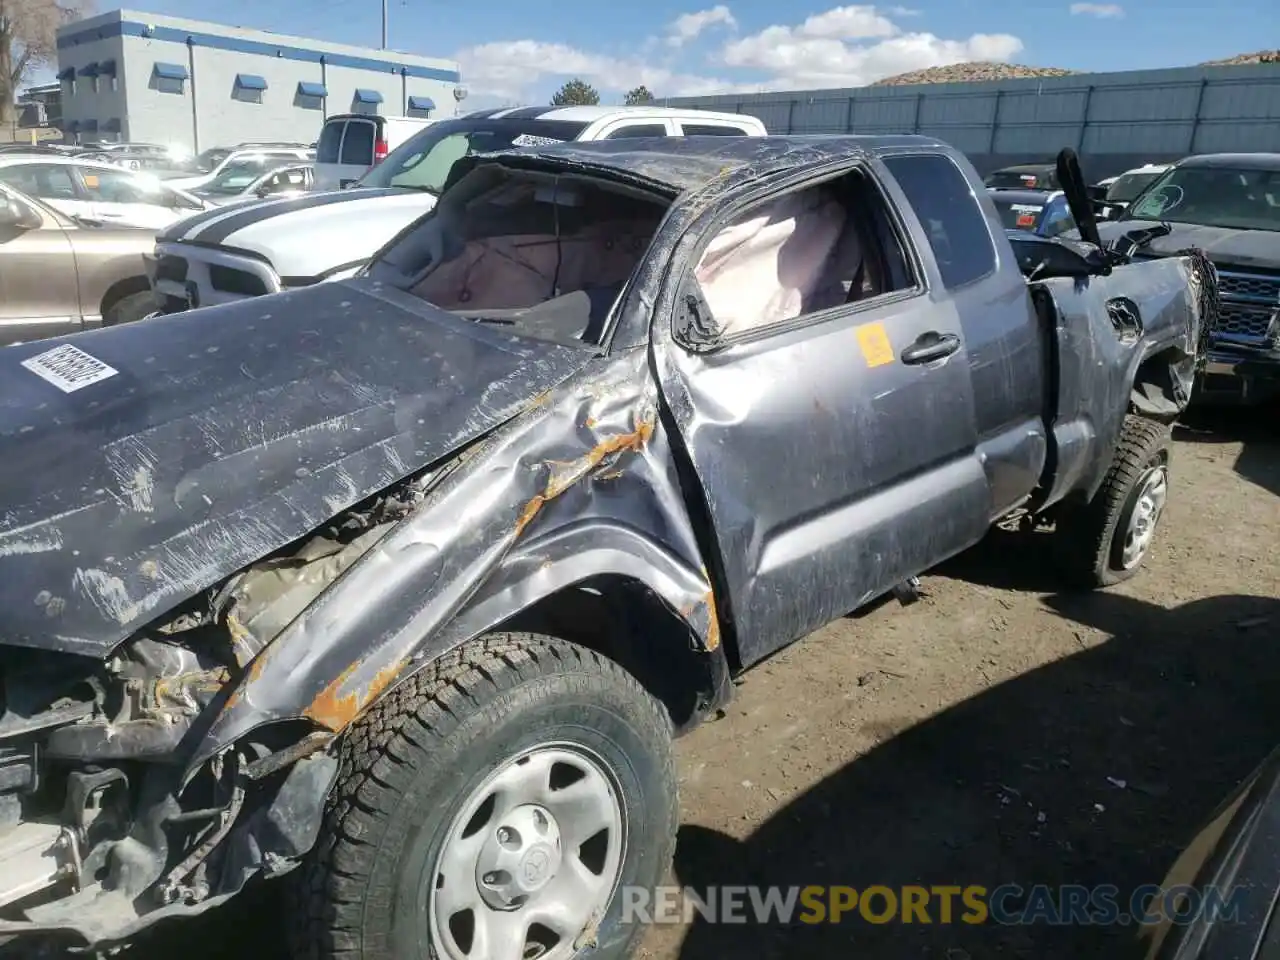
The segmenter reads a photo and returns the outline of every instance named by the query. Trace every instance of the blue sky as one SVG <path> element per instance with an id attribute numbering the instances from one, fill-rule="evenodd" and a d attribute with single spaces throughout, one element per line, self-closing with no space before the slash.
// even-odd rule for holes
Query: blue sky
<path id="1" fill-rule="evenodd" d="M 579 74 L 598 87 L 607 103 L 638 82 L 660 95 L 855 85 L 895 73 L 949 62 L 988 59 L 1083 70 L 1123 70 L 1185 65 L 1278 45 L 1261 27 L 1276 22 L 1276 0 L 1235 0 L 1226 16 L 1213 7 L 1154 0 L 1082 3 L 1069 0 L 1044 0 L 1033 6 L 1017 0 L 904 0 L 904 5 L 796 5 L 750 0 L 717 4 L 664 0 L 607 4 L 594 0 L 491 0 L 446 4 L 436 0 L 389 0 L 390 46 L 424 55 L 459 59 L 472 104 L 544 102 L 566 78 Z M 137 0 L 139 9 L 372 47 L 380 43 L 381 6 L 378 0 L 275 0 L 270 4 L 243 0 Z"/>

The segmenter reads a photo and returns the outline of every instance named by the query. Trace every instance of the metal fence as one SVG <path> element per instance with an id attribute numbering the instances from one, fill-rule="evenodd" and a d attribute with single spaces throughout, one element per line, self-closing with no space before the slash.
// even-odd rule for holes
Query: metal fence
<path id="1" fill-rule="evenodd" d="M 1090 175 L 1100 178 L 1145 162 L 1168 161 L 1195 153 L 1280 151 L 1280 64 L 1254 65 L 1079 75 L 986 82 L 727 95 L 663 100 L 666 104 L 750 114 L 762 120 L 770 133 L 917 133 L 937 137 L 966 153 L 982 173 L 1006 164 L 1049 159 L 1065 145 L 1078 150 Z"/>

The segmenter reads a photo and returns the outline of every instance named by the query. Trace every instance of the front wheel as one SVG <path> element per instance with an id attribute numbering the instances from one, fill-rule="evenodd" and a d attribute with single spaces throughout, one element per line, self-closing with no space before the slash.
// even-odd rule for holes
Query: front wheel
<path id="1" fill-rule="evenodd" d="M 1147 557 L 1166 503 L 1169 487 L 1171 432 L 1169 425 L 1133 415 L 1126 416 L 1111 468 L 1098 492 L 1090 503 L 1063 510 L 1057 522 L 1056 537 L 1060 561 L 1067 576 L 1077 585 L 1088 588 L 1110 586 L 1135 576 Z"/>
<path id="2" fill-rule="evenodd" d="M 103 326 L 112 326 L 147 319 L 156 314 L 158 309 L 155 295 L 151 290 L 147 290 L 126 295 L 114 303 L 106 312 L 103 318 Z"/>
<path id="3" fill-rule="evenodd" d="M 669 719 L 661 706 L 619 665 L 584 648 L 535 634 L 499 634 L 465 645 L 394 691 L 347 734 L 341 771 L 317 847 L 299 872 L 295 953 L 299 960 L 398 960 L 412 956 L 442 960 L 566 960 L 589 950 L 591 957 L 625 958 L 643 927 L 623 916 L 623 888 L 650 890 L 662 882 L 670 864 L 678 815 Z"/>

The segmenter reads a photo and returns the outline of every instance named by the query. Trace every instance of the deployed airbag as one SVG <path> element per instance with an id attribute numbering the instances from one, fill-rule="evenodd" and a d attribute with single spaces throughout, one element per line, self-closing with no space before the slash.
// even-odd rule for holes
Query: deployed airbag
<path id="1" fill-rule="evenodd" d="M 830 192 L 820 189 L 789 194 L 760 207 L 753 208 L 746 217 L 722 229 L 704 253 L 694 273 L 720 332 L 730 335 L 799 316 L 814 309 L 814 303 L 842 302 L 843 288 L 834 301 L 832 287 L 851 278 L 837 276 L 830 267 L 847 221 L 844 205 Z"/>

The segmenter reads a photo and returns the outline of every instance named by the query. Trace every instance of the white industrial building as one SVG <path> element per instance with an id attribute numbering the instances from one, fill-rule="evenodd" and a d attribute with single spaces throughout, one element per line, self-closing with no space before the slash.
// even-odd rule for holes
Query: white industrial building
<path id="1" fill-rule="evenodd" d="M 256 140 L 315 142 L 325 116 L 338 113 L 365 112 L 392 116 L 447 117 L 455 114 L 461 76 L 456 62 L 376 49 L 356 47 L 127 10 L 117 10 L 66 25 L 59 30 L 57 40 L 63 130 L 68 140 L 93 141 L 104 139 L 182 145 L 198 150 Z"/>

